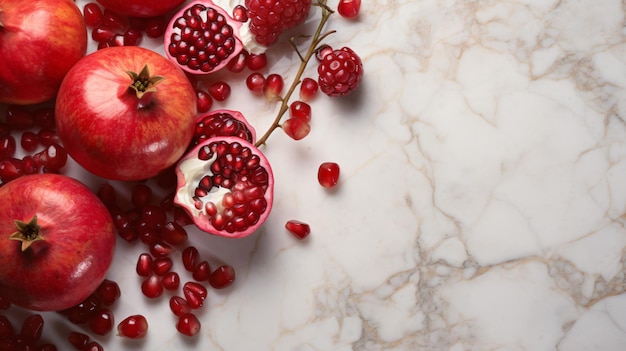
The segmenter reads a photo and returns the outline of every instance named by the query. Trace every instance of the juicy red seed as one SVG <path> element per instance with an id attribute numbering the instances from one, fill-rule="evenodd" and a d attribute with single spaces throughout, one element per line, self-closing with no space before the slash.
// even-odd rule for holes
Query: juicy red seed
<path id="1" fill-rule="evenodd" d="M 300 99 L 306 102 L 311 100 L 316 96 L 319 89 L 319 86 L 316 80 L 307 77 L 303 79 L 300 88 Z"/>
<path id="2" fill-rule="evenodd" d="M 213 100 L 210 94 L 206 91 L 201 89 L 197 89 L 196 91 L 196 95 L 197 99 L 196 100 L 198 113 L 204 113 L 208 112 L 211 108 L 213 103 Z"/>
<path id="3" fill-rule="evenodd" d="M 139 255 L 138 260 L 136 264 L 136 272 L 139 276 L 144 277 L 148 277 L 152 271 L 152 265 L 153 261 L 152 257 L 148 254 L 147 253 L 143 253 Z"/>
<path id="4" fill-rule="evenodd" d="M 175 222 L 169 222 L 161 228 L 161 237 L 164 242 L 170 245 L 175 246 L 179 246 L 183 244 L 187 241 L 188 237 L 186 230 L 182 226 Z"/>
<path id="5" fill-rule="evenodd" d="M 147 205 L 142 208 L 141 214 L 141 218 L 145 221 L 149 228 L 160 228 L 165 225 L 167 219 L 167 215 L 165 211 L 160 207 L 156 205 Z"/>
<path id="6" fill-rule="evenodd" d="M 137 208 L 142 208 L 150 203 L 151 199 L 152 201 L 153 192 L 151 187 L 143 183 L 137 183 L 133 188 L 131 195 L 131 201 L 133 205 Z"/>
<path id="7" fill-rule="evenodd" d="M 295 220 L 290 220 L 286 222 L 285 227 L 289 232 L 299 239 L 303 239 L 307 237 L 310 233 L 310 226 L 307 224 L 303 222 Z"/>
<path id="8" fill-rule="evenodd" d="M 248 13 L 246 8 L 242 5 L 236 5 L 233 9 L 233 15 L 232 17 L 237 21 L 242 22 L 244 23 L 248 21 Z"/>
<path id="9" fill-rule="evenodd" d="M 5 339 L 13 338 L 15 335 L 15 331 L 12 326 L 10 320 L 4 315 L 0 315 L 0 340 Z"/>
<path id="10" fill-rule="evenodd" d="M 185 313 L 180 316 L 177 323 L 176 327 L 179 332 L 184 335 L 189 336 L 193 336 L 197 334 L 200 330 L 201 326 L 200 322 L 194 314 L 190 313 Z"/>
<path id="11" fill-rule="evenodd" d="M 104 351 L 104 349 L 99 343 L 95 341 L 92 341 L 90 342 L 82 348 L 81 347 L 80 351 Z"/>
<path id="12" fill-rule="evenodd" d="M 21 328 L 20 332 L 20 336 L 29 341 L 35 343 L 39 341 L 41 337 L 44 325 L 43 317 L 39 314 L 30 314 L 24 321 Z"/>
<path id="13" fill-rule="evenodd" d="M 80 332 L 74 331 L 70 331 L 68 334 L 67 338 L 71 345 L 72 345 L 78 350 L 82 350 L 82 348 L 86 346 L 89 343 L 90 337 L 86 334 Z"/>
<path id="14" fill-rule="evenodd" d="M 33 118 L 35 125 L 36 125 L 44 129 L 51 129 L 55 128 L 55 119 L 54 108 L 50 107 L 45 107 L 37 109 L 33 112 Z"/>
<path id="15" fill-rule="evenodd" d="M 11 304 L 11 303 L 10 299 L 3 295 L 0 295 L 0 309 L 3 310 L 10 308 Z M 1 334 L 0 337 L 1 339 Z"/>
<path id="16" fill-rule="evenodd" d="M 263 92 L 265 96 L 268 101 L 272 101 L 277 99 L 281 96 L 284 86 L 284 81 L 281 75 L 277 74 L 271 74 L 266 77 L 264 88 L 263 86 Z"/>
<path id="17" fill-rule="evenodd" d="M 114 281 L 105 279 L 98 287 L 95 293 L 96 295 L 104 306 L 110 306 L 118 300 L 121 296 L 121 291 L 118 284 Z"/>
<path id="18" fill-rule="evenodd" d="M 100 301 L 92 294 L 82 302 L 62 312 L 67 315 L 67 319 L 74 324 L 81 324 L 85 323 L 100 309 L 101 305 Z"/>
<path id="19" fill-rule="evenodd" d="M 196 265 L 196 262 L 199 256 L 199 252 L 198 251 L 194 246 L 189 246 L 184 249 L 182 253 L 182 261 L 185 269 L 190 272 L 193 272 Z"/>
<path id="20" fill-rule="evenodd" d="M 61 146 L 55 143 L 50 145 L 40 152 L 34 155 L 35 159 L 39 159 L 40 164 L 50 170 L 58 170 L 64 167 L 67 161 L 68 155 L 66 150 Z"/>
<path id="21" fill-rule="evenodd" d="M 128 24 L 126 17 L 116 13 L 106 8 L 105 7 L 103 14 L 103 19 L 106 26 L 114 31 L 124 31 Z"/>
<path id="22" fill-rule="evenodd" d="M 167 290 L 173 291 L 177 289 L 180 285 L 180 276 L 175 272 L 168 272 L 163 276 L 162 281 L 163 287 Z"/>
<path id="23" fill-rule="evenodd" d="M 191 308 L 185 299 L 179 296 L 172 296 L 170 299 L 169 303 L 170 309 L 173 313 L 175 315 L 180 317 L 182 315 L 187 313 L 191 313 L 192 309 Z"/>
<path id="24" fill-rule="evenodd" d="M 129 26 L 140 31 L 144 31 L 144 30 L 146 26 L 146 18 L 140 17 L 129 16 L 128 19 Z"/>
<path id="25" fill-rule="evenodd" d="M 177 206 L 173 209 L 174 222 L 181 226 L 185 226 L 193 223 L 193 221 L 187 212 L 183 209 Z"/>
<path id="26" fill-rule="evenodd" d="M 155 274 L 159 276 L 163 276 L 170 271 L 173 266 L 173 261 L 168 257 L 161 257 L 156 259 L 155 259 L 152 264 L 152 269 Z"/>
<path id="27" fill-rule="evenodd" d="M 161 278 L 155 275 L 153 275 L 143 280 L 141 285 L 141 289 L 144 296 L 153 299 L 158 297 L 162 295 L 164 290 L 163 286 L 161 282 Z"/>
<path id="28" fill-rule="evenodd" d="M 247 51 L 243 50 L 236 56 L 236 57 L 230 60 L 227 66 L 227 67 L 230 72 L 237 73 L 241 72 L 247 67 L 246 62 L 248 55 Z"/>
<path id="29" fill-rule="evenodd" d="M 328 45 L 324 44 L 318 48 L 315 53 L 316 59 L 320 62 L 322 62 L 325 56 L 332 53 L 333 51 L 332 47 L 331 47 Z"/>
<path id="30" fill-rule="evenodd" d="M 339 177 L 340 173 L 340 169 L 338 164 L 333 162 L 325 162 L 320 165 L 318 171 L 318 180 L 321 185 L 326 188 L 331 188 L 335 187 L 338 182 Z"/>
<path id="31" fill-rule="evenodd" d="M 92 31 L 92 39 L 97 42 L 100 43 L 106 43 L 110 41 L 114 38 L 116 34 L 112 29 L 107 26 L 103 24 L 96 26 Z"/>
<path id="32" fill-rule="evenodd" d="M 287 119 L 282 125 L 283 131 L 290 137 L 295 140 L 300 140 L 304 138 L 309 134 L 310 130 L 310 126 L 307 120 L 302 118 L 292 118 Z"/>
<path id="33" fill-rule="evenodd" d="M 136 224 L 134 228 L 140 240 L 145 244 L 149 246 L 153 245 L 161 240 L 160 235 L 160 230 L 158 229 L 149 227 L 143 219 L 139 219 Z"/>
<path id="34" fill-rule="evenodd" d="M 112 209 L 116 204 L 116 200 L 117 196 L 115 188 L 109 183 L 103 183 L 98 190 L 97 194 L 99 198 L 107 208 Z"/>
<path id="35" fill-rule="evenodd" d="M 148 329 L 148 324 L 146 318 L 142 315 L 131 315 L 119 323 L 117 327 L 118 331 L 118 335 L 129 338 L 134 339 L 142 338 L 146 336 Z"/>
<path id="36" fill-rule="evenodd" d="M 96 334 L 101 335 L 105 335 L 109 333 L 113 329 L 114 323 L 114 317 L 112 311 L 105 309 L 100 309 L 90 318 L 89 323 L 90 330 Z"/>
<path id="37" fill-rule="evenodd" d="M 190 307 L 193 309 L 197 309 L 203 306 L 203 303 L 206 297 L 208 292 L 205 286 L 195 282 L 186 282 L 183 286 L 183 294 Z"/>
<path id="38" fill-rule="evenodd" d="M 265 78 L 262 74 L 258 72 L 254 72 L 249 75 L 246 80 L 246 85 L 249 90 L 254 94 L 259 96 L 263 94 L 266 79 Z"/>
<path id="39" fill-rule="evenodd" d="M 38 164 L 32 156 L 25 156 L 22 160 L 22 165 L 23 173 L 26 174 L 35 174 L 39 172 L 40 168 Z"/>
<path id="40" fill-rule="evenodd" d="M 290 117 L 295 118 L 301 118 L 307 121 L 308 122 L 310 122 L 311 118 L 311 106 L 308 104 L 302 101 L 294 101 L 290 106 L 289 113 L 290 111 Z"/>
<path id="41" fill-rule="evenodd" d="M 230 84 L 229 86 L 226 82 L 220 81 L 213 83 L 208 87 L 208 91 L 209 93 L 215 100 L 220 101 L 224 101 L 229 97 L 231 93 L 231 91 Z"/>
<path id="42" fill-rule="evenodd" d="M 140 43 L 142 38 L 142 34 L 141 30 L 131 27 L 124 32 L 123 37 L 123 45 L 126 46 L 136 46 Z"/>
<path id="43" fill-rule="evenodd" d="M 0 160 L 0 178 L 3 182 L 7 182 L 11 180 L 15 179 L 23 175 L 23 163 L 20 159 L 11 158 L 10 159 Z"/>
<path id="44" fill-rule="evenodd" d="M 223 265 L 218 267 L 215 271 L 212 272 L 209 278 L 209 282 L 212 287 L 216 289 L 222 289 L 230 286 L 234 283 L 235 279 L 235 272 L 234 268 L 228 265 Z"/>
<path id="45" fill-rule="evenodd" d="M 155 17 L 149 18 L 145 20 L 144 30 L 146 35 L 150 38 L 159 38 L 163 36 L 165 32 L 167 25 L 167 19 L 163 16 L 159 16 Z"/>
<path id="46" fill-rule="evenodd" d="M 258 71 L 266 67 L 268 63 L 266 54 L 264 53 L 260 53 L 262 54 L 249 54 L 247 58 L 246 63 L 248 67 L 251 71 Z"/>
<path id="47" fill-rule="evenodd" d="M 11 105 L 6 109 L 6 123 L 10 128 L 22 130 L 32 128 L 34 124 L 34 117 L 32 112 L 21 106 Z"/>
<path id="48" fill-rule="evenodd" d="M 37 150 L 36 149 L 38 145 L 37 134 L 33 132 L 29 131 L 26 131 L 21 134 L 20 144 L 23 149 L 28 152 L 33 152 L 31 151 Z"/>
<path id="49" fill-rule="evenodd" d="M 340 0 L 337 8 L 338 12 L 342 17 L 349 18 L 353 18 L 357 17 L 360 11 L 361 4 L 361 0 Z"/>
<path id="50" fill-rule="evenodd" d="M 88 3 L 84 6 L 83 13 L 86 25 L 93 28 L 103 23 L 104 18 L 103 13 L 100 7 L 95 3 Z"/>
<path id="51" fill-rule="evenodd" d="M 56 143 L 59 143 L 60 141 L 55 131 L 51 129 L 46 128 L 42 128 L 37 134 L 37 139 L 40 144 L 47 147 Z"/>
<path id="52" fill-rule="evenodd" d="M 0 137 L 0 159 L 6 159 L 10 158 L 14 156 L 17 148 L 16 143 L 16 141 L 14 137 L 10 135 L 8 135 Z"/>
<path id="53" fill-rule="evenodd" d="M 169 256 L 173 250 L 171 246 L 163 242 L 156 242 L 150 246 L 150 253 L 155 257 L 160 258 Z"/>
<path id="54" fill-rule="evenodd" d="M 192 277 L 197 281 L 204 281 L 208 280 L 210 273 L 210 267 L 209 262 L 205 260 L 197 264 L 194 269 L 192 273 Z"/>

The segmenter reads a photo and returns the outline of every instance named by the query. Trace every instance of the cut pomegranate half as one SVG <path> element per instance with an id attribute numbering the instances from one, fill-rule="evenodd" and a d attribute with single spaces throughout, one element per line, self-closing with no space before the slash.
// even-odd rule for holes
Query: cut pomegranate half
<path id="1" fill-rule="evenodd" d="M 220 109 L 199 116 L 196 121 L 196 126 L 191 144 L 192 148 L 207 139 L 220 136 L 236 136 L 254 144 L 256 140 L 256 131 L 245 118 L 241 112 L 232 110 Z"/>
<path id="2" fill-rule="evenodd" d="M 209 0 L 196 0 L 186 5 L 171 18 L 164 35 L 164 44 L 165 52 L 168 58 L 179 65 L 182 69 L 190 73 L 203 75 L 215 72 L 226 66 L 230 60 L 238 56 L 244 46 L 239 37 L 239 33 L 242 23 L 232 18 L 226 11 Z"/>
<path id="3" fill-rule="evenodd" d="M 274 179 L 269 162 L 262 152 L 252 144 L 238 137 L 227 136 L 208 139 L 202 142 L 184 156 L 175 168 L 178 179 L 178 184 L 174 202 L 186 210 L 198 228 L 211 234 L 236 238 L 248 236 L 261 226 L 268 216 L 272 208 Z"/>

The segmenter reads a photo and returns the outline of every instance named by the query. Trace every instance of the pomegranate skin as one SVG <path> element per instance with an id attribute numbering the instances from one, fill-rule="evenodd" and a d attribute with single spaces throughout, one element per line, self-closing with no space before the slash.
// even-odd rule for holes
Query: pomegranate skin
<path id="1" fill-rule="evenodd" d="M 144 17 L 143 18 L 160 16 L 180 6 L 186 0 L 97 0 L 102 6 L 119 14 L 127 16 Z"/>
<path id="2" fill-rule="evenodd" d="M 87 29 L 80 11 L 72 0 L 0 0 L 0 55 L 3 59 L 0 65 L 0 103 L 27 105 L 48 101 L 54 97 L 65 75 L 76 62 L 85 55 L 87 48 Z"/>
<path id="3" fill-rule="evenodd" d="M 103 178 L 118 180 L 140 180 L 152 177 L 172 165 L 182 156 L 193 136 L 196 114 L 196 100 L 195 90 L 183 72 L 166 58 L 148 49 L 132 46 L 106 48 L 85 56 L 69 72 L 60 87 L 55 110 L 57 132 L 63 144 L 71 157 L 88 171 Z M 156 91 L 149 96 L 149 102 L 140 101 L 135 91 L 129 87 L 132 81 L 127 71 L 139 73 L 146 64 L 151 76 L 163 76 L 163 80 L 155 86 Z"/>
<path id="4" fill-rule="evenodd" d="M 28 309 L 42 311 L 57 311 L 76 305 L 93 293 L 104 279 L 113 259 L 116 239 L 112 219 L 106 208 L 93 192 L 79 181 L 63 175 L 53 174 L 37 174 L 20 177 L 0 187 L 0 281 L 0 294 L 9 298 L 15 305 Z M 15 220 L 28 222 L 35 216 L 44 240 L 33 242 L 31 246 L 24 251 L 20 250 L 21 241 L 10 240 L 9 236 L 16 231 Z"/>

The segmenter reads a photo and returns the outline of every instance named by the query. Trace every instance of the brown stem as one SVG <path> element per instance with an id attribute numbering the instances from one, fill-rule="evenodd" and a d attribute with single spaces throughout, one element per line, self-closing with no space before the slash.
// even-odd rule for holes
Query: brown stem
<path id="1" fill-rule="evenodd" d="M 270 135 L 278 128 L 280 127 L 280 122 L 285 113 L 288 111 L 289 100 L 301 81 L 301 78 L 310 60 L 315 54 L 319 46 L 325 38 L 334 33 L 336 31 L 330 31 L 323 33 L 323 29 L 326 23 L 334 11 L 326 5 L 326 0 L 319 0 L 317 4 L 322 10 L 322 17 L 314 34 L 308 49 L 304 57 L 296 48 L 296 51 L 301 61 L 299 68 L 290 87 L 284 97 L 280 99 L 281 103 L 278 113 L 270 127 L 255 144 L 258 147 L 265 144 Z M 292 45 L 296 46 L 292 39 Z"/>
<path id="2" fill-rule="evenodd" d="M 146 64 L 139 73 L 128 71 L 127 72 L 132 81 L 128 88 L 133 90 L 137 97 L 138 101 L 138 108 L 144 108 L 152 103 L 152 95 L 157 91 L 156 86 L 164 80 L 165 78 L 161 76 L 150 76 L 149 70 Z"/>
<path id="3" fill-rule="evenodd" d="M 21 241 L 21 251 L 23 252 L 27 250 L 35 241 L 45 240 L 41 233 L 40 227 L 37 223 L 37 217 L 36 215 L 28 222 L 24 222 L 20 220 L 16 220 L 14 221 L 17 231 L 13 233 L 9 236 L 9 240 L 14 240 Z"/>

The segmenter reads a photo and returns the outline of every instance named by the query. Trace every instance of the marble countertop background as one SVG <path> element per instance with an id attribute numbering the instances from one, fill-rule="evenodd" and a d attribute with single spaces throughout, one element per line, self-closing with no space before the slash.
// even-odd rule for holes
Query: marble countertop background
<path id="1" fill-rule="evenodd" d="M 203 331 L 193 340 L 177 335 L 166 301 L 146 301 L 140 294 L 138 277 L 128 267 L 134 267 L 139 248 L 120 244 L 110 277 L 123 287 L 123 296 L 115 310 L 116 316 L 144 313 L 150 322 L 150 338 L 136 343 L 112 335 L 99 340 L 110 350 L 257 350 L 314 351 L 341 350 L 386 351 L 626 351 L 626 55 L 625 4 L 619 0 L 363 0 L 360 17 L 354 22 L 334 15 L 327 27 L 338 31 L 326 40 L 332 47 L 351 46 L 363 59 L 365 75 L 361 88 L 347 98 L 331 99 L 320 95 L 313 103 L 312 134 L 297 143 L 280 134 L 273 135 L 264 150 L 274 167 L 276 182 L 275 208 L 263 228 L 248 238 L 233 241 L 190 232 L 192 241 L 206 257 L 233 265 L 238 275 L 234 287 L 212 293 L 200 315 Z M 241 92 L 219 106 L 241 110 L 259 132 L 265 130 L 275 113 L 275 107 L 245 93 L 242 79 L 232 85 Z M 343 172 L 337 191 L 327 192 L 316 183 L 317 166 L 326 160 L 339 163 Z M 271 55 L 273 72 L 293 77 L 297 56 L 286 49 Z M 311 236 L 303 241 L 294 240 L 283 228 L 286 219 L 304 220 L 312 226 Z M 307 30 L 315 28 L 320 9 L 314 9 Z M 306 75 L 315 76 L 311 66 Z"/>

